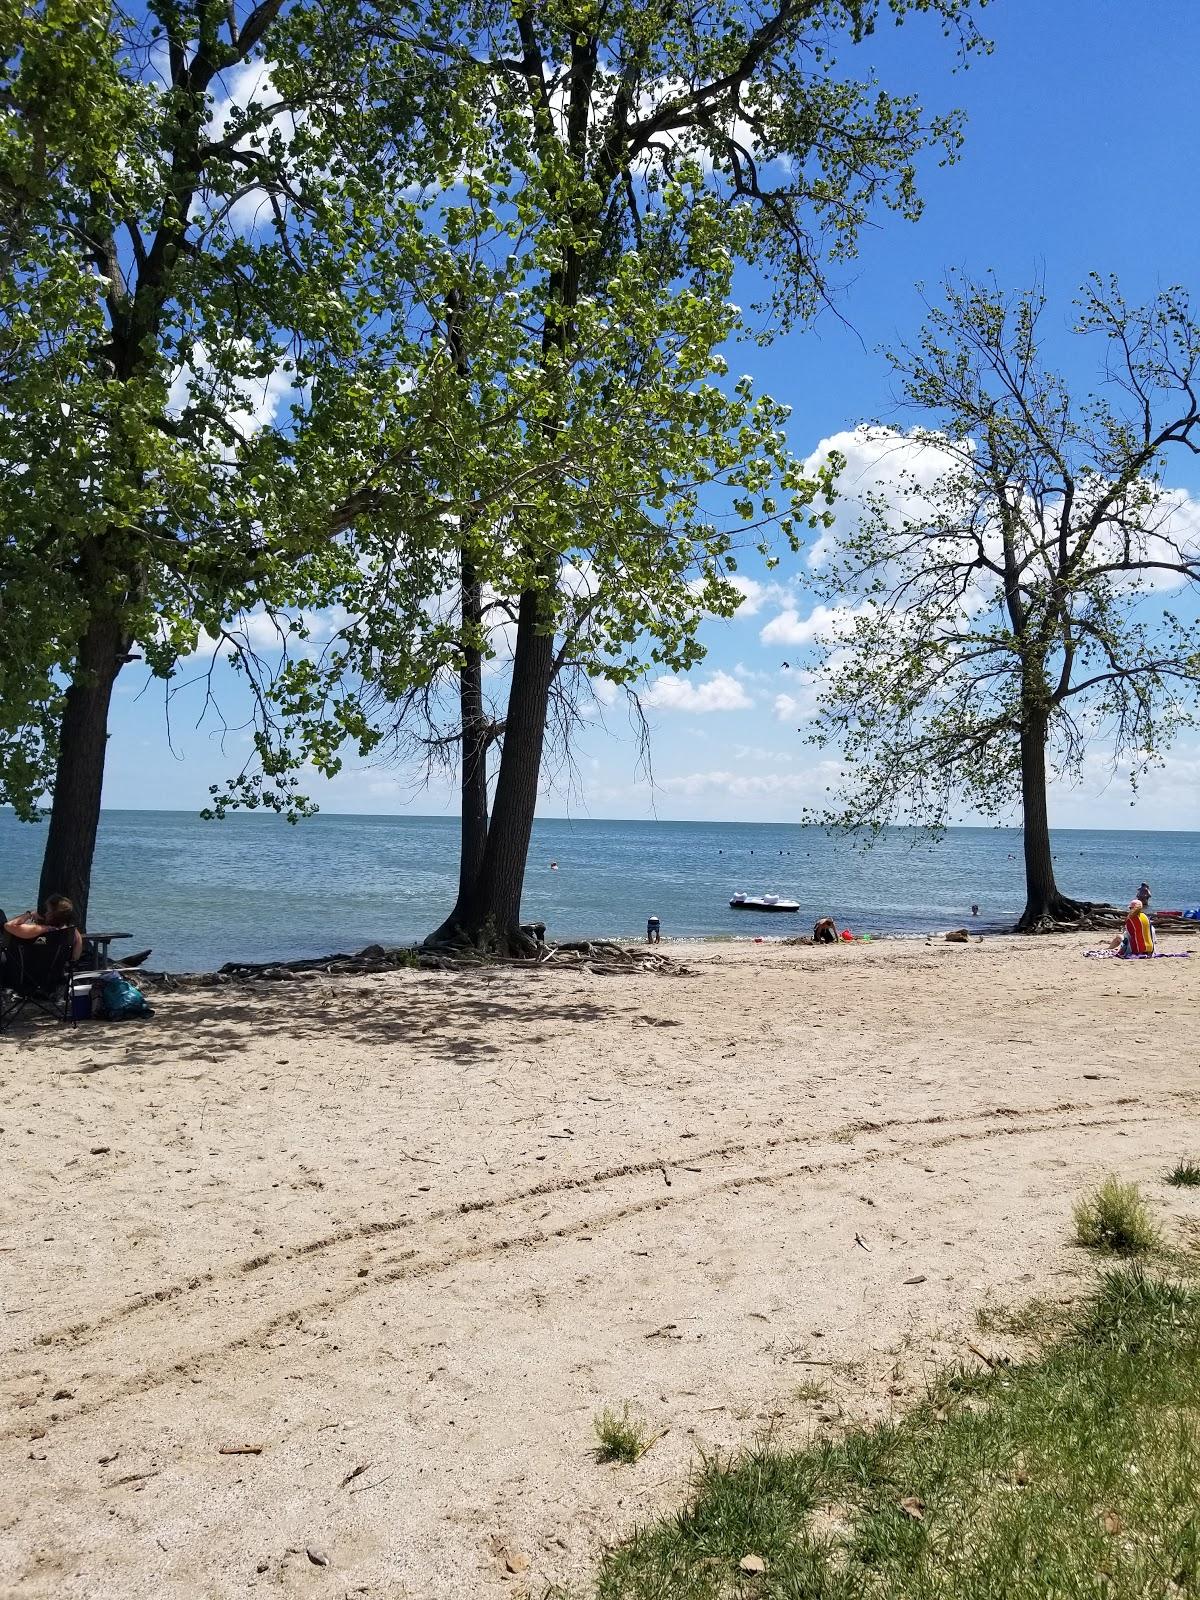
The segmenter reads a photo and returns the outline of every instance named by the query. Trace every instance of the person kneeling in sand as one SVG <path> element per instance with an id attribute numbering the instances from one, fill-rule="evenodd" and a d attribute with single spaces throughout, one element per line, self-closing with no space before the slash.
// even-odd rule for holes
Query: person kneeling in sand
<path id="1" fill-rule="evenodd" d="M 828 916 L 816 921 L 813 930 L 813 941 L 818 944 L 825 943 L 839 943 L 839 936 L 836 924 L 833 918 Z"/>
<path id="2" fill-rule="evenodd" d="M 1112 941 L 1109 948 L 1124 957 L 1154 955 L 1154 941 L 1152 925 L 1145 913 L 1142 901 L 1135 898 L 1130 903 L 1124 929 L 1120 937 Z"/>

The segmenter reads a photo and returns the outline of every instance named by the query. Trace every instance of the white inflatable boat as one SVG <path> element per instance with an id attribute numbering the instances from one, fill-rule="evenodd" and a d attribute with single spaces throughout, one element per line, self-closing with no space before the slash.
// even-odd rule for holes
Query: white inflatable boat
<path id="1" fill-rule="evenodd" d="M 730 909 L 777 913 L 795 913 L 799 911 L 799 903 L 776 895 L 750 896 L 738 893 L 729 901 Z"/>

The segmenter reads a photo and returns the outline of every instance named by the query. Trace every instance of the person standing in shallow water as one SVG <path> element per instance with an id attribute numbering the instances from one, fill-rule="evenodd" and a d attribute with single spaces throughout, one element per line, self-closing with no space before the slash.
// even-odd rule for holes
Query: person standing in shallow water
<path id="1" fill-rule="evenodd" d="M 1148 910 L 1151 896 L 1151 891 L 1149 885 L 1143 881 L 1136 894 L 1136 898 L 1141 901 L 1143 908 Z"/>

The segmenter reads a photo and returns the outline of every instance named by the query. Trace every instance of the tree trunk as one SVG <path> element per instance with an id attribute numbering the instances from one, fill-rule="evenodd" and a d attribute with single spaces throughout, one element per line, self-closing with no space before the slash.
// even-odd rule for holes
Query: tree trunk
<path id="1" fill-rule="evenodd" d="M 1021 737 L 1022 796 L 1027 902 L 1016 932 L 1039 932 L 1061 922 L 1079 921 L 1091 909 L 1090 904 L 1073 900 L 1059 892 L 1055 879 L 1051 850 L 1048 817 L 1046 767 L 1047 719 L 1041 712 L 1026 717 Z"/>
<path id="2" fill-rule="evenodd" d="M 460 772 L 461 818 L 460 869 L 456 906 L 427 942 L 433 944 L 461 942 L 467 935 L 462 925 L 466 911 L 477 893 L 485 855 L 488 833 L 487 756 L 491 736 L 484 710 L 482 683 L 482 654 L 476 643 L 482 623 L 482 591 L 473 565 L 464 555 L 461 565 L 461 614 L 464 638 L 463 655 L 459 678 L 461 721 L 461 761 Z"/>
<path id="3" fill-rule="evenodd" d="M 74 902 L 78 926 L 85 927 L 91 875 L 100 810 L 108 731 L 108 717 L 113 686 L 130 643 L 115 617 L 93 617 L 80 643 L 73 681 L 66 692 L 49 826 L 38 893 L 39 906 L 51 894 L 65 894 Z"/>
<path id="4" fill-rule="evenodd" d="M 543 600 L 537 591 L 527 591 L 521 595 L 513 668 L 505 724 L 504 741 L 483 861 L 470 895 L 457 909 L 458 936 L 484 948 L 528 953 L 531 943 L 520 934 L 520 912 L 524 875 L 535 813 L 554 658 L 554 636 L 538 627 Z"/>

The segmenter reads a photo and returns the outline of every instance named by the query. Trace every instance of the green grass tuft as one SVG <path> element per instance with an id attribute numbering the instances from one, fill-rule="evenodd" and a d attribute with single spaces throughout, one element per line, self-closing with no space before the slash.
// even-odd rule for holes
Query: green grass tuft
<path id="1" fill-rule="evenodd" d="M 1200 1165 L 1190 1160 L 1181 1158 L 1167 1175 L 1165 1181 L 1169 1184 L 1176 1187 L 1195 1187 L 1200 1186 Z"/>
<path id="2" fill-rule="evenodd" d="M 793 1391 L 793 1398 L 799 1402 L 823 1402 L 831 1398 L 831 1391 L 826 1383 L 814 1379 L 802 1381 Z"/>
<path id="3" fill-rule="evenodd" d="M 1124 1184 L 1114 1175 L 1110 1175 L 1092 1194 L 1082 1198 L 1073 1209 L 1077 1242 L 1086 1247 L 1106 1253 L 1132 1256 L 1146 1254 L 1162 1246 L 1161 1232 L 1153 1221 L 1136 1184 Z"/>
<path id="4" fill-rule="evenodd" d="M 595 1453 L 597 1460 L 604 1463 L 617 1462 L 627 1464 L 635 1464 L 654 1441 L 643 1422 L 631 1415 L 628 1404 L 620 1412 L 608 1407 L 594 1418 L 593 1423 L 598 1443 Z"/>
<path id="5" fill-rule="evenodd" d="M 1121 1600 L 1200 1594 L 1200 1522 L 1194 1512 L 1194 1485 L 1200 1470 L 1200 1290 L 1150 1276 L 1134 1264 L 1106 1272 L 1059 1341 L 1027 1362 L 974 1374 L 966 1400 L 922 1405 L 902 1420 L 796 1450 L 765 1446 L 737 1458 L 704 1460 L 685 1508 L 639 1530 L 605 1556 L 598 1577 L 597 1600 L 735 1600 L 752 1594 L 772 1600 L 1041 1600 L 1053 1596 Z M 765 1572 L 748 1579 L 738 1565 L 748 1552 L 763 1558 Z"/>
<path id="6" fill-rule="evenodd" d="M 1045 1343 L 1062 1332 L 1069 1324 L 1074 1313 L 1071 1301 L 1036 1298 L 1020 1306 L 1012 1307 L 991 1303 L 978 1308 L 975 1317 L 977 1327 L 983 1332 Z"/>

